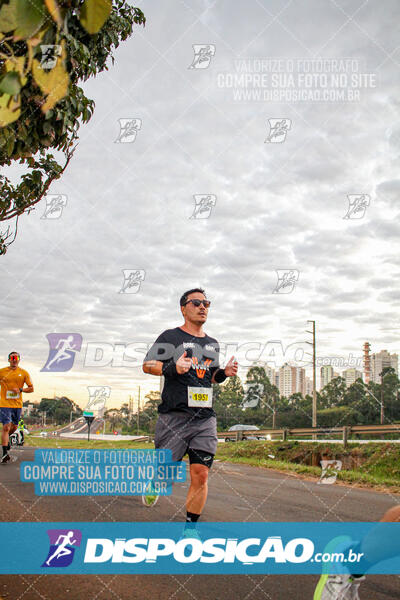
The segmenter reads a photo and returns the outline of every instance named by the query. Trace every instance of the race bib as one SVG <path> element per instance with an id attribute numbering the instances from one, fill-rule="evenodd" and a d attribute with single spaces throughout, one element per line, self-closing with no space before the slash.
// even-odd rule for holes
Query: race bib
<path id="1" fill-rule="evenodd" d="M 205 408 L 212 408 L 212 388 L 198 387 L 188 387 L 188 407 Z"/>
<path id="2" fill-rule="evenodd" d="M 6 394 L 6 398 L 9 399 L 19 399 L 20 397 L 20 393 L 18 392 L 19 393 L 12 391 L 7 391 Z"/>

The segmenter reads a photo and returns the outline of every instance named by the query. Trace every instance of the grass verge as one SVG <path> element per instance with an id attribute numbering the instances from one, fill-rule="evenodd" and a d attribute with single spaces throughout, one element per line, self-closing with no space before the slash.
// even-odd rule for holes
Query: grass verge
<path id="1" fill-rule="evenodd" d="M 379 489 L 390 487 L 392 492 L 400 492 L 400 448 L 398 444 L 353 444 L 346 449 L 340 444 L 307 443 L 291 442 L 274 442 L 247 441 L 236 443 L 227 443 L 219 445 L 216 457 L 220 460 L 272 469 L 315 478 L 320 478 L 322 470 L 320 464 L 320 460 L 342 460 L 342 469 L 338 472 L 337 481 L 350 484 L 371 487 Z"/>
<path id="2" fill-rule="evenodd" d="M 400 493 L 400 444 L 353 444 L 346 449 L 340 444 L 285 442 L 246 441 L 244 442 L 219 444 L 216 459 L 223 461 L 271 469 L 305 477 L 320 478 L 322 470 L 319 461 L 334 459 L 342 461 L 342 470 L 338 472 L 337 482 L 379 489 L 390 488 L 391 492 Z M 154 449 L 154 444 L 132 441 L 79 440 L 60 438 L 34 438 L 27 435 L 26 446 L 45 448 L 144 449 Z"/>

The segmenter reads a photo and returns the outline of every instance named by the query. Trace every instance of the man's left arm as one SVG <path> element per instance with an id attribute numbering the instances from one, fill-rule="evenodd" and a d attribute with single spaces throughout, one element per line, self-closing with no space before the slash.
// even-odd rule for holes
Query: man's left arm
<path id="1" fill-rule="evenodd" d="M 32 382 L 28 373 L 25 376 L 24 383 L 27 387 L 23 388 L 25 387 L 20 388 L 20 391 L 24 393 L 32 393 L 34 392 L 34 388 Z"/>
<path id="2" fill-rule="evenodd" d="M 238 369 L 238 364 L 234 356 L 232 356 L 224 369 L 218 367 L 214 372 L 212 376 L 211 383 L 222 383 L 228 377 L 236 376 Z"/>

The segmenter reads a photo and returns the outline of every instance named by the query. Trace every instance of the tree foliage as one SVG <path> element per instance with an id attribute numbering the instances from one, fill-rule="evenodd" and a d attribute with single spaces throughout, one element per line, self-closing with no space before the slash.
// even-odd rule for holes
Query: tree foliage
<path id="1" fill-rule="evenodd" d="M 94 101 L 86 97 L 79 83 L 108 68 L 107 63 L 109 57 L 114 63 L 113 50 L 132 34 L 134 25 L 145 25 L 145 18 L 141 10 L 131 6 L 124 0 L 11 0 L 1 3 L 0 14 L 0 166 L 10 165 L 15 161 L 21 162 L 26 170 L 18 184 L 13 184 L 5 175 L 0 175 L 0 221 L 8 221 L 18 217 L 42 199 L 52 182 L 60 177 L 72 157 L 80 124 L 89 121 L 94 111 Z M 15 238 L 9 228 L 0 237 L 0 254 L 4 254 L 8 246 Z M 50 149 L 63 152 L 63 164 L 57 163 Z"/>
<path id="2" fill-rule="evenodd" d="M 82 409 L 72 400 L 67 397 L 61 396 L 63 397 L 49 398 L 42 398 L 37 408 L 37 412 L 46 412 L 46 420 L 53 419 L 56 424 L 62 424 L 70 421 L 72 412 L 72 420 L 82 415 Z"/>

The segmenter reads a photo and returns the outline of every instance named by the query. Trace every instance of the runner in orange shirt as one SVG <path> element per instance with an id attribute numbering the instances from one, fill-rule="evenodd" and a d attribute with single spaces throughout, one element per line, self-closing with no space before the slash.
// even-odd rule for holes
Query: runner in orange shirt
<path id="1" fill-rule="evenodd" d="M 8 357 L 10 366 L 0 369 L 0 384 L 1 388 L 0 407 L 0 419 L 3 425 L 2 434 L 2 442 L 3 454 L 1 459 L 1 463 L 6 463 L 10 461 L 9 450 L 9 436 L 17 429 L 21 414 L 22 406 L 22 392 L 28 393 L 32 393 L 34 390 L 30 376 L 27 372 L 19 367 L 20 355 L 16 352 L 11 352 Z M 25 383 L 27 387 L 24 388 Z"/>

